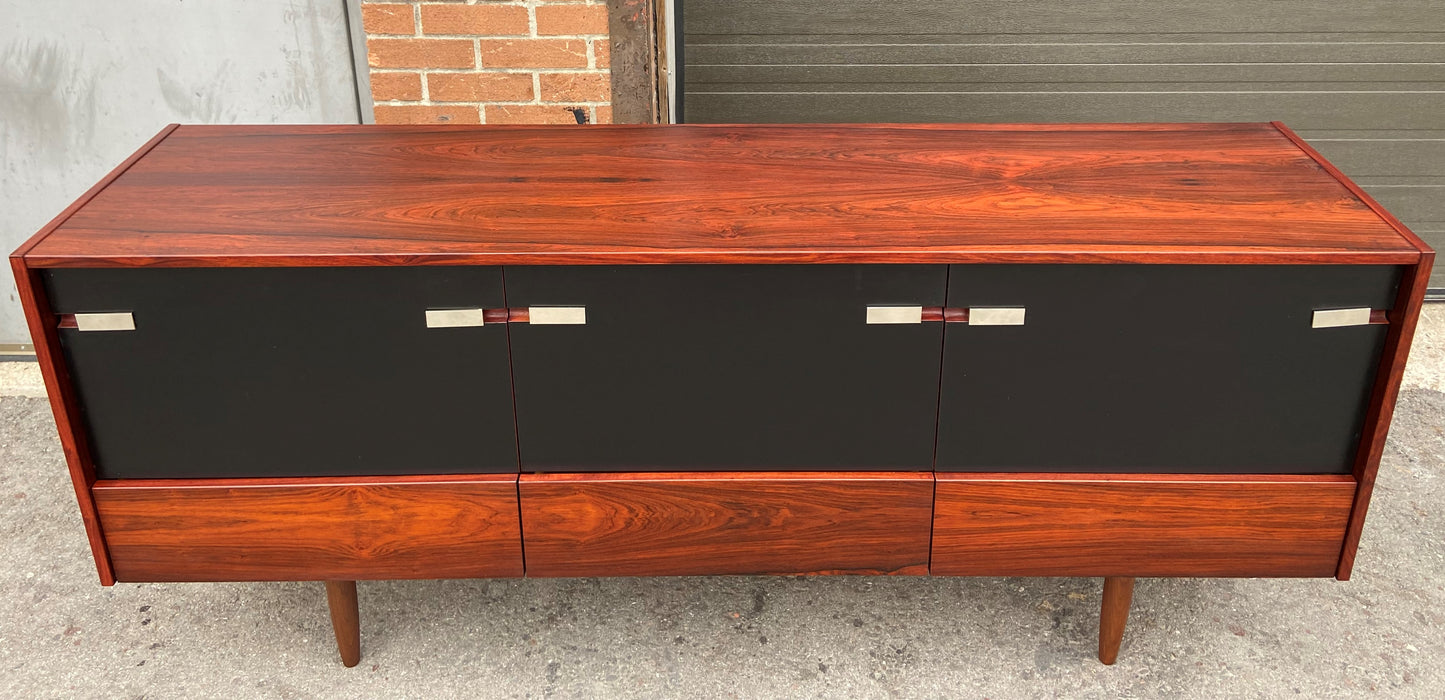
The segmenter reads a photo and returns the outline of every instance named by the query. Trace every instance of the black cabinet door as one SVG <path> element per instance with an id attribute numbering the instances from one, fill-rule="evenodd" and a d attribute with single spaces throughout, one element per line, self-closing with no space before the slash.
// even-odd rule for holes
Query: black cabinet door
<path id="1" fill-rule="evenodd" d="M 513 307 L 585 307 L 584 325 L 541 325 L 511 324 L 521 462 L 523 471 L 930 469 L 932 461 L 942 329 L 939 323 L 868 325 L 866 307 L 873 305 L 942 305 L 946 272 L 945 266 L 755 265 L 663 266 L 506 267 L 508 298 Z"/>
<path id="2" fill-rule="evenodd" d="M 1382 324 L 1312 329 L 1313 310 L 1351 307 L 1390 308 L 1399 277 L 1394 267 L 1326 266 L 979 265 L 950 268 L 949 307 L 1025 307 L 1024 325 L 947 325 L 937 459 L 939 471 L 991 471 L 1349 473 L 1387 327 Z"/>
<path id="3" fill-rule="evenodd" d="M 373 268 L 212 269 L 57 269 L 45 273 L 51 302 L 57 313 L 131 312 L 135 330 L 90 332 L 63 328 L 61 338 L 89 434 L 100 478 L 226 477 L 495 472 L 517 471 L 505 326 L 428 328 L 425 310 L 462 307 L 505 308 L 500 267 Z"/>

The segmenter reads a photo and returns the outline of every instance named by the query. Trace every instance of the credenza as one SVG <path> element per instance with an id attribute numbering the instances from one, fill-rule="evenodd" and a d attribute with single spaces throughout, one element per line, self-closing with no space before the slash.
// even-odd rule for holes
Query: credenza
<path id="1" fill-rule="evenodd" d="M 793 574 L 1104 577 L 1099 658 L 1112 664 L 1120 646 L 1135 577 L 1349 577 L 1434 252 L 1281 124 L 545 126 L 169 126 L 10 256 L 101 582 L 324 580 L 343 663 L 360 658 L 357 579 Z"/>

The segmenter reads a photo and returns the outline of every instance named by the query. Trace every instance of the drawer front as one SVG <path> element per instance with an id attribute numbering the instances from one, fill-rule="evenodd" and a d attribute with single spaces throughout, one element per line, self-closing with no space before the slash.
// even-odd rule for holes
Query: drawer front
<path id="1" fill-rule="evenodd" d="M 947 323 L 937 453 L 938 471 L 1020 471 L 1178 473 L 1349 473 L 1354 465 L 1364 417 L 1388 325 L 1312 328 L 1314 310 L 1348 308 L 1387 310 L 1393 304 L 1400 271 L 1389 266 L 967 265 L 950 268 L 949 306 L 1024 308 L 1021 326 Z"/>
<path id="2" fill-rule="evenodd" d="M 807 473 L 657 474 L 620 475 L 556 474 L 522 475 L 519 488 L 529 577 L 851 573 L 926 574 L 933 484 L 929 474 L 893 473 Z"/>
<path id="3" fill-rule="evenodd" d="M 969 475 L 938 474 L 930 571 L 937 575 L 1012 576 L 1140 576 L 1323 577 L 1335 575 L 1356 485 L 1349 476 L 1178 477 Z"/>
<path id="4" fill-rule="evenodd" d="M 515 474 L 354 479 L 301 479 L 98 482 L 92 490 L 110 556 L 118 581 L 217 581 L 322 580 L 515 577 L 523 574 Z"/>
<path id="5" fill-rule="evenodd" d="M 78 394 L 99 478 L 192 478 L 517 472 L 505 325 L 429 327 L 431 309 L 504 308 L 500 268 L 370 268 L 124 269 L 56 269 L 44 273 L 56 314 L 128 313 L 135 329 L 92 332 L 78 328 L 61 328 L 60 341 Z"/>
<path id="6" fill-rule="evenodd" d="M 770 265 L 507 267 L 508 302 L 514 307 L 583 307 L 570 318 L 554 309 L 546 319 L 574 322 L 560 324 L 514 324 L 511 329 L 522 471 L 930 470 L 932 465 L 942 323 L 869 323 L 868 306 L 935 306 L 943 303 L 945 266 Z"/>

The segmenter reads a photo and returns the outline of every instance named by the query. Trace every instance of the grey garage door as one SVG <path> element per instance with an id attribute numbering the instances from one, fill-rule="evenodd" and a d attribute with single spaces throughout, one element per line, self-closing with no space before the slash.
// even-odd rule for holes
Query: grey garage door
<path id="1" fill-rule="evenodd" d="M 680 120 L 688 122 L 907 122 L 1284 121 L 1437 249 L 1445 249 L 1445 0 L 1219 0 L 704 0 L 680 0 Z M 1434 292 L 1445 292 L 1445 264 L 1432 277 Z"/>

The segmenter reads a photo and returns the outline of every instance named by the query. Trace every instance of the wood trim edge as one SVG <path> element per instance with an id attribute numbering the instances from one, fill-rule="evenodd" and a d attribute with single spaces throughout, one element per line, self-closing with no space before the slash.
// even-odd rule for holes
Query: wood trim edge
<path id="1" fill-rule="evenodd" d="M 517 481 L 518 473 L 471 473 L 465 474 L 371 476 L 272 477 L 246 478 L 166 479 L 104 479 L 94 481 L 92 488 L 98 490 L 170 489 L 200 487 L 224 487 L 233 489 L 254 488 L 275 488 L 421 484 L 466 483 L 490 482 L 511 483 Z"/>
<path id="2" fill-rule="evenodd" d="M 10 258 L 20 299 L 34 344 L 37 361 L 40 367 L 81 515 L 102 585 L 114 585 L 116 580 L 91 489 L 96 480 L 78 404 L 60 348 L 58 328 L 45 295 L 39 272 L 28 267 L 23 256 L 15 255 Z"/>
<path id="3" fill-rule="evenodd" d="M 1122 483 L 1210 483 L 1224 484 L 1279 483 L 1347 483 L 1356 481 L 1354 476 L 1346 474 L 1208 474 L 1182 473 L 1109 473 L 977 472 L 938 472 L 935 479 L 940 482 L 1022 482 L 1067 483 L 1101 482 Z"/>
<path id="4" fill-rule="evenodd" d="M 745 250 L 709 249 L 659 252 L 642 250 L 573 252 L 565 253 L 520 252 L 514 253 L 360 254 L 343 253 L 310 255 L 258 254 L 133 256 L 129 255 L 26 255 L 27 265 L 32 268 L 199 267 L 268 267 L 521 265 L 719 264 L 968 264 L 972 263 L 1069 264 L 1202 264 L 1276 265 L 1297 264 L 1347 265 L 1416 265 L 1422 255 L 1416 250 L 1381 250 L 1371 251 L 1252 248 L 1202 249 L 1197 247 L 1168 250 L 1102 246 L 1063 246 L 1005 250 L 986 248 L 966 250 L 870 250 L 856 251 L 824 250 L 808 251 L 767 249 Z"/>
<path id="5" fill-rule="evenodd" d="M 1354 476 L 1358 484 L 1335 577 L 1342 581 L 1350 579 L 1372 492 L 1396 403 L 1415 330 L 1428 288 L 1435 253 L 1427 248 L 1422 253 L 1419 263 L 1407 271 L 1398 291 L 1395 306 L 1390 312 L 1393 320 L 1388 326 L 1385 344 L 1367 410 L 1354 469 Z"/>
<path id="6" fill-rule="evenodd" d="M 617 481 L 640 482 L 693 482 L 765 481 L 894 481 L 907 480 L 930 481 L 934 479 L 933 471 L 863 471 L 855 472 L 823 471 L 717 471 L 695 472 L 564 472 L 522 473 L 519 480 L 524 483 L 591 483 Z"/>
<path id="7" fill-rule="evenodd" d="M 12 257 L 23 256 L 48 235 L 63 224 L 86 204 L 175 131 L 181 125 L 173 123 L 168 125 L 113 169 L 99 181 L 75 200 L 59 214 L 12 252 Z"/>

